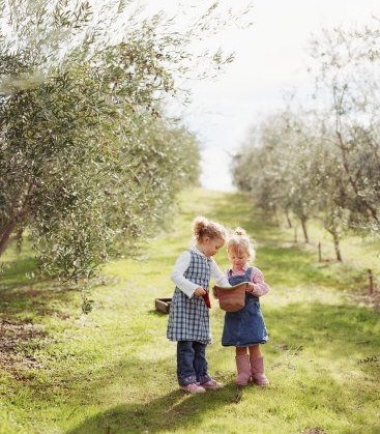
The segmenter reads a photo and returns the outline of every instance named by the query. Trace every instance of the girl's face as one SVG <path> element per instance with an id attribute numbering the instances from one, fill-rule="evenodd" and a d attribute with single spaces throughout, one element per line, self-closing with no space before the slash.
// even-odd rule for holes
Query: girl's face
<path id="1" fill-rule="evenodd" d="M 249 259 L 249 255 L 245 252 L 243 251 L 239 251 L 232 250 L 228 251 L 228 256 L 233 268 L 237 269 L 242 268 L 244 267 Z"/>
<path id="2" fill-rule="evenodd" d="M 205 237 L 200 245 L 200 249 L 206 257 L 211 257 L 215 255 L 223 246 L 225 243 L 224 239 L 218 238 L 214 238 L 212 239 L 208 237 Z"/>

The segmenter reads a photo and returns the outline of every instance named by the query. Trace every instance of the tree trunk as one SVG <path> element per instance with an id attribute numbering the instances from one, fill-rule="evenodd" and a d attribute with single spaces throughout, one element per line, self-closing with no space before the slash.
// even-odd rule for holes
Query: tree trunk
<path id="1" fill-rule="evenodd" d="M 23 222 L 28 213 L 28 207 L 27 209 L 22 210 L 19 214 L 9 221 L 2 229 L 0 236 L 0 258 L 6 249 L 10 240 L 11 235 L 16 231 L 20 231 L 20 226 Z"/>
<path id="2" fill-rule="evenodd" d="M 7 224 L 3 230 L 0 235 L 0 258 L 6 249 L 9 240 L 11 235 L 15 229 L 17 225 L 17 223 L 15 219 L 13 219 Z"/>
<path id="3" fill-rule="evenodd" d="M 339 262 L 343 262 L 340 247 L 340 239 L 338 231 L 335 227 L 329 227 L 328 225 L 324 225 L 325 229 L 332 235 L 333 239 L 334 246 L 336 258 Z"/>
<path id="4" fill-rule="evenodd" d="M 27 185 L 27 190 L 23 198 L 23 205 L 18 209 L 13 209 L 14 216 L 1 228 L 0 233 L 0 258 L 6 249 L 11 236 L 13 232 L 17 231 L 22 237 L 22 233 L 25 220 L 30 210 L 29 205 L 28 207 L 29 200 L 35 188 L 35 179 L 29 178 Z"/>
<path id="5" fill-rule="evenodd" d="M 305 243 L 309 243 L 308 233 L 306 223 L 307 219 L 301 219 L 301 223 L 304 237 Z"/>
<path id="6" fill-rule="evenodd" d="M 288 228 L 292 228 L 292 224 L 291 220 L 289 216 L 289 210 L 287 209 L 286 208 L 285 213 L 286 217 L 288 226 Z"/>
<path id="7" fill-rule="evenodd" d="M 334 247 L 336 256 L 336 258 L 339 262 L 343 262 L 341 253 L 340 248 L 340 239 L 338 233 L 335 231 L 333 231 L 332 234 L 334 243 Z"/>
<path id="8" fill-rule="evenodd" d="M 376 207 L 372 205 L 371 201 L 365 197 L 359 192 L 360 188 L 357 181 L 354 177 L 350 168 L 349 160 L 350 162 L 350 157 L 343 139 L 341 131 L 337 129 L 336 133 L 338 138 L 338 145 L 341 152 L 342 157 L 343 167 L 348 178 L 349 182 L 355 193 L 356 197 L 364 206 L 369 212 L 372 218 L 377 225 L 380 223 L 380 220 L 378 216 Z"/>

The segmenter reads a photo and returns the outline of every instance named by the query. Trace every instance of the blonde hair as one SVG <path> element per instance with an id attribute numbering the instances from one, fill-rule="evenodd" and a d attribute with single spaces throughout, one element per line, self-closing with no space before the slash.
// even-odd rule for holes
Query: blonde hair
<path id="1" fill-rule="evenodd" d="M 194 238 L 196 242 L 202 242 L 205 237 L 212 239 L 219 238 L 225 241 L 227 237 L 227 232 L 225 228 L 221 225 L 202 216 L 197 216 L 193 222 L 193 230 Z"/>
<path id="2" fill-rule="evenodd" d="M 238 226 L 233 232 L 229 238 L 227 245 L 227 251 L 228 253 L 232 252 L 238 254 L 246 254 L 249 260 L 253 261 L 255 260 L 256 252 L 253 244 L 251 240 L 245 230 Z"/>

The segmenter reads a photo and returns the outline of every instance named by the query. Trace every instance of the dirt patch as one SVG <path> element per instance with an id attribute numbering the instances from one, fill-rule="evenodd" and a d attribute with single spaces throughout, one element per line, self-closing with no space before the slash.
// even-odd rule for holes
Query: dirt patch
<path id="1" fill-rule="evenodd" d="M 371 297 L 371 302 L 373 306 L 377 312 L 380 312 L 380 291 L 378 291 L 371 294 L 370 299 Z"/>
<path id="2" fill-rule="evenodd" d="M 34 351 L 39 348 L 41 339 L 45 338 L 46 334 L 40 326 L 36 326 L 29 322 L 17 322 L 13 320 L 1 319 L 0 326 L 0 364 L 2 368 L 13 374 L 17 379 L 19 376 L 16 372 L 28 369 L 41 367 L 41 365 L 34 356 Z"/>
<path id="3" fill-rule="evenodd" d="M 377 290 L 370 294 L 364 292 L 360 294 L 361 293 L 352 296 L 357 302 L 365 305 L 370 307 L 370 308 L 375 310 L 376 312 L 380 313 L 380 291 L 378 290 Z"/>
<path id="4" fill-rule="evenodd" d="M 322 429 L 317 427 L 315 428 L 310 428 L 305 430 L 302 434 L 327 434 L 325 433 L 327 432 Z"/>

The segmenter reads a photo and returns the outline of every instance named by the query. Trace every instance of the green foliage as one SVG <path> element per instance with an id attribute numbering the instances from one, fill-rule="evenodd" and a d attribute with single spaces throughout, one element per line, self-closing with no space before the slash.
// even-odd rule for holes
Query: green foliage
<path id="1" fill-rule="evenodd" d="M 176 201 L 176 196 L 181 189 L 198 183 L 200 172 L 200 152 L 197 140 L 180 122 L 169 118 L 166 107 L 174 96 L 180 100 L 185 93 L 178 83 L 190 77 L 212 74 L 233 57 L 218 48 L 206 50 L 193 43 L 225 29 L 232 18 L 234 25 L 244 25 L 250 6 L 237 15 L 229 8 L 222 9 L 218 2 L 207 1 L 195 10 L 191 2 L 181 4 L 175 17 L 158 11 L 152 15 L 130 2 L 110 0 L 99 1 L 37 0 L 8 0 L 0 2 L 0 256 L 14 237 L 22 241 L 23 231 L 28 230 L 42 267 L 51 274 L 67 277 L 84 278 L 84 287 L 98 265 L 119 252 L 123 245 L 131 246 L 142 237 L 148 237 L 168 223 Z M 189 25 L 183 27 L 183 16 Z"/>
<path id="2" fill-rule="evenodd" d="M 336 177 L 342 177 L 346 182 L 344 208 L 350 212 L 350 225 L 357 229 L 373 230 L 379 234 L 379 210 L 377 205 L 379 201 L 379 139 L 378 135 L 379 89 L 377 73 L 377 66 L 379 62 L 378 49 L 378 21 L 375 20 L 368 25 L 361 28 L 324 30 L 318 39 L 314 40 L 312 46 L 312 56 L 314 60 L 315 74 L 317 84 L 315 95 L 323 104 L 319 121 L 323 139 L 329 142 L 333 152 L 339 157 Z"/>
<path id="3" fill-rule="evenodd" d="M 118 239 L 133 239 L 155 229 L 165 217 L 165 207 L 169 207 L 180 188 L 188 181 L 195 182 L 199 170 L 197 143 L 184 130 L 167 126 L 164 120 L 143 113 L 134 113 L 126 102 L 113 103 L 109 94 L 105 93 L 105 84 L 98 80 L 99 73 L 86 65 L 57 74 L 36 88 L 18 92 L 5 99 L 2 108 L 2 125 L 3 135 L 1 161 L 3 196 L 3 228 L 12 219 L 24 227 L 28 224 L 44 265 L 50 266 L 50 271 L 90 276 L 92 268 L 114 253 Z M 21 103 L 24 116 L 15 116 Z M 192 162 L 186 161 L 188 155 L 194 155 Z"/>
<path id="4" fill-rule="evenodd" d="M 33 7 L 27 3 L 18 11 L 10 1 L 7 8 L 3 3 L 2 10 L 10 15 L 16 35 L 28 37 L 24 40 L 18 39 L 18 50 L 13 50 L 5 43 L 1 49 L 0 100 L 0 254 L 5 250 L 12 235 L 21 234 L 27 227 L 43 269 L 55 275 L 88 279 L 100 263 L 117 254 L 124 243 L 131 244 L 141 237 L 150 236 L 168 220 L 168 214 L 181 188 L 198 182 L 200 167 L 199 147 L 195 139 L 186 129 L 166 118 L 161 101 L 163 93 L 175 93 L 173 77 L 168 67 L 170 56 L 164 56 L 159 49 L 152 27 L 145 24 L 131 31 L 127 42 L 109 43 L 100 48 L 99 40 L 85 39 L 83 45 L 74 44 L 68 48 L 80 31 L 85 31 L 94 11 L 89 3 L 79 3 L 73 10 L 67 2 L 58 2 L 51 8 L 43 1 Z M 25 28 L 17 26 L 22 19 L 26 20 Z M 66 50 L 63 46 L 59 36 L 64 36 Z M 63 51 L 60 58 L 54 50 Z"/>
<path id="5" fill-rule="evenodd" d="M 242 190 L 250 193 L 253 203 L 273 215 L 278 211 L 285 212 L 290 225 L 293 215 L 301 221 L 305 240 L 308 241 L 306 222 L 311 218 L 320 220 L 333 239 L 338 260 L 342 259 L 339 245 L 343 234 L 350 230 L 363 234 L 379 233 L 379 198 L 380 172 L 379 160 L 380 144 L 378 131 L 379 115 L 379 89 L 377 73 L 379 59 L 378 20 L 374 20 L 370 25 L 360 28 L 323 30 L 320 35 L 313 37 L 311 52 L 313 63 L 309 70 L 316 85 L 313 95 L 292 95 L 286 102 L 286 110 L 268 116 L 254 128 L 232 163 L 235 184 Z"/>
<path id="6" fill-rule="evenodd" d="M 270 116 L 252 133 L 240 151 L 239 156 L 233 159 L 233 175 L 237 186 L 241 189 L 250 193 L 255 204 L 256 204 L 269 213 L 279 210 L 293 214 L 301 222 L 306 243 L 308 238 L 306 223 L 316 209 L 315 175 L 317 158 L 314 143 L 314 136 L 304 134 L 308 127 L 304 120 L 293 115 L 289 111 Z"/>

